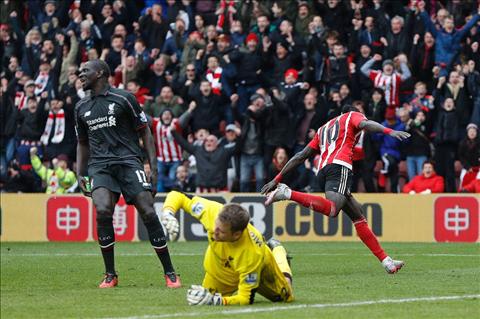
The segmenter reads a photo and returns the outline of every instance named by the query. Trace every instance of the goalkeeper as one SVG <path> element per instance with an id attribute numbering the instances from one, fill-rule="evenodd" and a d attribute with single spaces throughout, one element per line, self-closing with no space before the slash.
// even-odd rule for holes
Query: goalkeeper
<path id="1" fill-rule="evenodd" d="M 205 276 L 202 285 L 192 285 L 187 294 L 187 300 L 190 305 L 243 305 L 252 304 L 256 292 L 274 302 L 280 301 L 289 302 L 293 300 L 292 287 L 292 273 L 287 260 L 286 251 L 279 241 L 272 239 L 266 243 L 258 230 L 249 223 L 250 217 L 248 212 L 239 204 L 222 204 L 196 196 L 193 197 L 173 190 L 168 194 L 164 204 L 164 209 L 162 221 L 171 236 L 178 234 L 178 222 L 172 214 L 182 209 L 200 221 L 207 231 L 209 244 L 204 259 Z"/>

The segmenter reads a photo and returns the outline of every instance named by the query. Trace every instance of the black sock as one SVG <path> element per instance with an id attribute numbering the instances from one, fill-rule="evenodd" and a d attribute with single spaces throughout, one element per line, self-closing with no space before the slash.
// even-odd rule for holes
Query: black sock
<path id="1" fill-rule="evenodd" d="M 101 250 L 105 266 L 106 273 L 115 274 L 116 274 L 114 263 L 114 247 L 113 245 L 108 248 L 104 249 L 105 248 L 101 248 Z"/>
<path id="2" fill-rule="evenodd" d="M 98 240 L 101 250 L 105 266 L 106 273 L 116 274 L 115 270 L 114 253 L 115 236 L 114 231 L 112 217 L 99 214 L 97 218 L 97 230 Z"/>
<path id="3" fill-rule="evenodd" d="M 165 273 L 175 272 L 170 258 L 170 257 L 167 245 L 166 237 L 162 227 L 156 214 L 152 214 L 152 217 L 147 220 L 144 220 L 144 223 L 148 231 L 150 241 L 156 253 L 162 264 Z"/>

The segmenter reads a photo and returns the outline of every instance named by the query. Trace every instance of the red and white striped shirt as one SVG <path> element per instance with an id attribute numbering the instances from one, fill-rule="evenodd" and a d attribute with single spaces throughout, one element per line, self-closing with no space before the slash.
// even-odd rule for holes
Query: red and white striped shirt
<path id="1" fill-rule="evenodd" d="M 182 148 L 176 141 L 172 135 L 170 131 L 169 126 L 163 125 L 160 118 L 153 118 L 152 129 L 155 141 L 156 147 L 156 153 L 158 161 L 167 162 L 182 161 Z M 175 125 L 177 131 L 182 132 L 178 125 Z M 174 118 L 173 122 L 174 124 L 179 120 Z"/>
<path id="2" fill-rule="evenodd" d="M 353 151 L 358 135 L 363 131 L 359 128 L 359 124 L 363 121 L 368 119 L 361 113 L 357 112 L 348 112 L 330 120 L 326 124 L 319 128 L 313 139 L 308 145 L 311 148 L 319 152 L 320 154 L 320 160 L 317 168 L 319 172 L 322 169 L 327 165 L 332 163 L 344 166 L 352 170 Z"/>
<path id="3" fill-rule="evenodd" d="M 395 72 L 391 75 L 386 75 L 380 71 L 370 71 L 369 78 L 373 81 L 374 87 L 382 89 L 385 93 L 385 99 L 388 106 L 400 106 L 399 97 L 400 88 L 401 80 L 401 76 Z"/>

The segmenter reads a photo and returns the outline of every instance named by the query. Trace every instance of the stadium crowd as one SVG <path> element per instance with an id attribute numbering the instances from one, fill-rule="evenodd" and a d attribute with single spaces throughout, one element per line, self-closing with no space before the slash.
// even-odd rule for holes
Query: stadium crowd
<path id="1" fill-rule="evenodd" d="M 1 80 L 1 138 L 0 181 L 3 192 L 78 192 L 75 178 L 76 142 L 74 114 L 75 104 L 86 95 L 78 76 L 79 67 L 90 59 L 101 58 L 111 69 L 110 86 L 130 90 L 146 113 L 156 142 L 159 176 L 157 191 L 162 192 L 173 190 L 204 192 L 229 191 L 256 192 L 279 172 L 291 156 L 305 147 L 321 125 L 339 115 L 343 106 L 352 105 L 371 119 L 393 129 L 408 131 L 412 136 L 406 144 L 387 136 L 362 133 L 355 148 L 353 191 L 424 193 L 470 190 L 479 179 L 480 143 L 478 132 L 480 121 L 480 7 L 477 1 L 459 0 L 400 1 L 364 0 L 261 1 L 153 0 L 104 0 L 20 1 L 4 0 L 0 2 Z M 321 191 L 316 175 L 318 158 L 311 158 L 293 174 L 284 181 L 296 190 Z"/>

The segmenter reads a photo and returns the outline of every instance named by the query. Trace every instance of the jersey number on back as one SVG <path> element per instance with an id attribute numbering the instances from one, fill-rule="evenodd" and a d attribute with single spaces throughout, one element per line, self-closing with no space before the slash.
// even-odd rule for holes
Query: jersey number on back
<path id="1" fill-rule="evenodd" d="M 334 125 L 329 128 L 325 130 L 323 130 L 322 134 L 325 134 L 325 131 L 328 131 L 326 132 L 327 136 L 327 145 L 329 145 L 337 140 L 339 135 L 340 125 L 338 119 L 337 119 L 334 124 Z M 324 136 L 322 136 L 322 141 L 324 140 Z"/>

